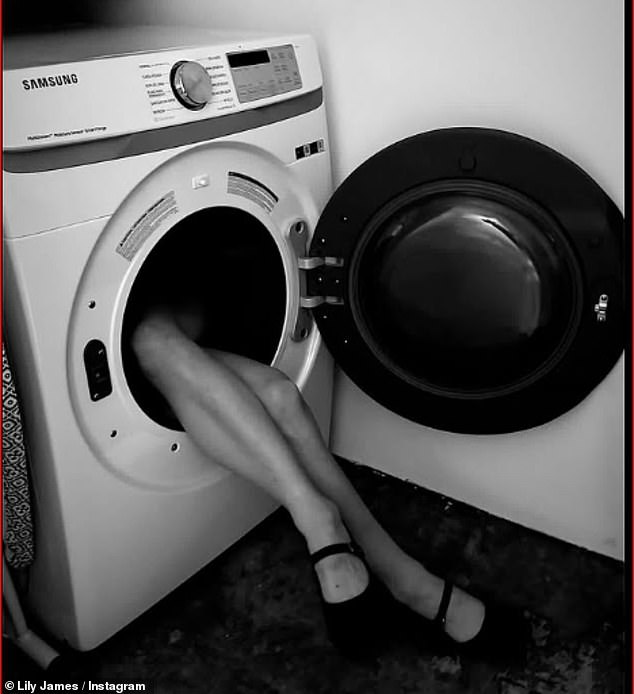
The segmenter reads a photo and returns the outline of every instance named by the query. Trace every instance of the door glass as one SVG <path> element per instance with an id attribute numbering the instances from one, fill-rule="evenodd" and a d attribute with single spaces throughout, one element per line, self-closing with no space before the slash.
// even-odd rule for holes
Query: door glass
<path id="1" fill-rule="evenodd" d="M 452 191 L 440 194 L 407 197 L 406 202 L 372 224 L 356 260 L 353 308 L 358 326 L 378 358 L 389 368 L 417 386 L 434 391 L 449 392 L 457 396 L 483 395 L 519 387 L 553 365 L 565 344 L 577 314 L 577 291 L 571 252 L 556 224 L 521 197 Z"/>
<path id="2" fill-rule="evenodd" d="M 142 374 L 130 346 L 130 337 L 139 321 L 151 308 L 164 305 L 178 308 L 196 306 L 203 319 L 202 331 L 197 341 L 200 345 L 240 354 L 267 364 L 272 362 L 282 335 L 286 309 L 286 285 L 284 267 L 278 247 L 266 227 L 253 216 L 237 208 L 215 207 L 200 210 L 175 224 L 154 247 L 143 264 L 133 284 L 125 310 L 122 337 L 122 353 L 125 375 L 133 396 L 141 408 L 155 421 L 171 428 L 181 428 L 169 407 Z"/>

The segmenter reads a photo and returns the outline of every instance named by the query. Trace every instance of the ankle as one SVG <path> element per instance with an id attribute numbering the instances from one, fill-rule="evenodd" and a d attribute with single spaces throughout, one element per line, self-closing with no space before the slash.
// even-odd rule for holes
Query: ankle
<path id="1" fill-rule="evenodd" d="M 388 584 L 388 588 L 396 600 L 427 617 L 435 616 L 443 589 L 444 581 L 428 571 L 417 561 L 402 574 L 393 578 Z"/>
<path id="2" fill-rule="evenodd" d="M 331 500 L 325 497 L 317 497 L 308 501 L 305 500 L 290 511 L 295 524 L 306 540 L 310 554 L 329 544 L 340 542 L 348 542 L 350 538 L 337 507 Z"/>

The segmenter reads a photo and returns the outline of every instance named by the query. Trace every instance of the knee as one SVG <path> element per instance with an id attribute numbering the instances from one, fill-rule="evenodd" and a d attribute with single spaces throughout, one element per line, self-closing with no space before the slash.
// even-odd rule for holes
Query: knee
<path id="1" fill-rule="evenodd" d="M 264 403 L 267 409 L 274 418 L 279 419 L 287 420 L 302 411 L 303 407 L 303 399 L 299 389 L 293 381 L 281 372 L 277 372 L 264 387 L 261 396 Z"/>

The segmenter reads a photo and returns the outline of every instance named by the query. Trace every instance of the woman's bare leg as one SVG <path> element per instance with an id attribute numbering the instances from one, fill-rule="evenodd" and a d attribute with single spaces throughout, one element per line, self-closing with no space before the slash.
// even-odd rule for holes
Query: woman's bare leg
<path id="1" fill-rule="evenodd" d="M 278 370 L 237 355 L 210 349 L 205 350 L 231 369 L 254 391 L 286 438 L 309 477 L 318 489 L 335 503 L 356 541 L 362 546 L 370 566 L 398 599 L 426 617 L 432 618 L 437 612 L 443 588 L 444 581 L 427 570 L 398 546 L 372 515 L 327 448 L 312 414 L 294 383 Z M 484 618 L 484 604 L 455 587 L 447 615 L 446 632 L 457 641 L 467 640 L 476 635 Z"/>
<path id="2" fill-rule="evenodd" d="M 296 458 L 294 451 L 272 420 L 266 409 L 250 388 L 220 361 L 212 359 L 200 348 L 185 336 L 172 320 L 155 313 L 139 325 L 133 337 L 133 347 L 145 374 L 164 395 L 192 440 L 207 456 L 260 486 L 287 508 L 297 527 L 304 536 L 311 553 L 329 544 L 349 541 L 349 537 L 335 504 L 318 491 Z M 367 585 L 369 578 L 363 562 L 356 557 L 346 553 L 323 558 L 317 563 L 316 570 L 325 600 L 329 602 L 340 602 L 361 594 Z"/>

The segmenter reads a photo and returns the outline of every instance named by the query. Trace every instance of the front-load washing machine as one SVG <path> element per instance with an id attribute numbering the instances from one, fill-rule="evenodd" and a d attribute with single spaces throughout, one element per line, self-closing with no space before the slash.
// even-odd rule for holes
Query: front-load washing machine
<path id="1" fill-rule="evenodd" d="M 36 519 L 35 554 L 26 597 L 30 609 L 54 635 L 80 650 L 93 648 L 224 550 L 275 508 L 272 498 L 200 454 L 141 375 L 129 349 L 128 332 L 147 303 L 193 295 L 201 300 L 213 344 L 274 364 L 298 382 L 325 436 L 329 436 L 331 364 L 300 293 L 302 256 L 332 186 L 320 69 L 314 42 L 307 36 L 250 37 L 144 27 L 21 37 L 5 42 L 4 87 L 4 167 L 5 339 L 21 400 L 32 471 Z"/>

